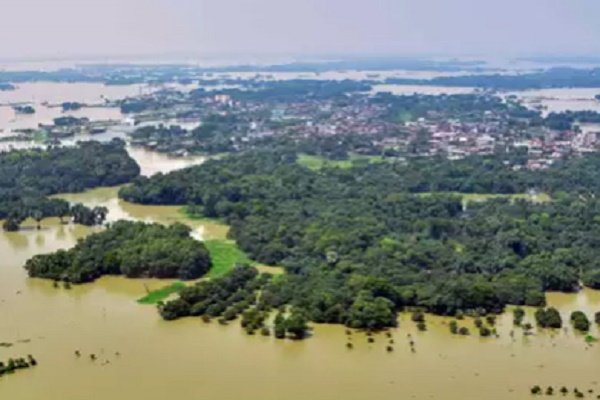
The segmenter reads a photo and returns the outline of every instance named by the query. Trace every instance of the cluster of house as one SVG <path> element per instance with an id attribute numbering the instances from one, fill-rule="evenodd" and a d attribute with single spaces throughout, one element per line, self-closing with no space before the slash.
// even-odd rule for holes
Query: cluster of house
<path id="1" fill-rule="evenodd" d="M 429 135 L 427 153 L 422 155 L 431 155 L 442 154 L 452 159 L 457 159 L 472 155 L 488 155 L 498 151 L 505 151 L 516 150 L 527 155 L 529 169 L 542 169 L 551 165 L 557 160 L 569 156 L 576 156 L 591 152 L 599 151 L 600 143 L 600 130 L 572 130 L 560 132 L 545 128 L 523 130 L 508 127 L 499 122 L 462 123 L 457 121 L 452 121 L 441 123 L 433 123 L 421 120 L 415 123 L 408 124 L 413 133 L 426 130 Z"/>
<path id="2" fill-rule="evenodd" d="M 510 125 L 505 117 L 488 112 L 481 120 L 464 121 L 437 117 L 423 118 L 410 122 L 393 122 L 385 118 L 386 106 L 372 102 L 366 97 L 356 97 L 346 102 L 329 99 L 306 99 L 274 105 L 268 102 L 235 100 L 229 95 L 221 93 L 204 97 L 200 108 L 195 104 L 190 104 L 187 113 L 196 125 L 207 115 L 234 116 L 228 130 L 236 133 L 236 140 L 243 142 L 272 136 L 285 135 L 304 138 L 355 134 L 369 138 L 372 145 L 384 149 L 394 149 L 401 153 L 411 153 L 417 156 L 443 155 L 451 159 L 459 159 L 471 155 L 488 155 L 500 151 L 517 151 L 527 156 L 528 162 L 527 167 L 531 169 L 545 168 L 560 158 L 598 150 L 600 146 L 600 132 L 591 130 L 576 130 L 560 132 L 543 127 L 535 128 L 526 128 Z M 186 104 L 179 103 L 174 109 L 181 115 L 186 115 Z"/>

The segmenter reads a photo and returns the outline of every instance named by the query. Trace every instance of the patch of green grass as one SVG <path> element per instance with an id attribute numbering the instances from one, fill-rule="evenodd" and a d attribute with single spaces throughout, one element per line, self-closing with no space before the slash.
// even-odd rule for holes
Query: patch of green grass
<path id="1" fill-rule="evenodd" d="M 485 201 L 489 199 L 496 198 L 508 198 L 513 200 L 520 199 L 527 200 L 536 203 L 542 203 L 551 201 L 551 197 L 545 193 L 534 194 L 522 193 L 517 194 L 510 194 L 506 195 L 502 194 L 462 194 L 463 199 L 468 202 L 471 201 Z"/>
<path id="2" fill-rule="evenodd" d="M 312 170 L 318 170 L 322 168 L 324 163 L 324 159 L 322 157 L 305 154 L 300 154 L 298 157 L 297 162 L 301 165 L 306 167 Z"/>
<path id="3" fill-rule="evenodd" d="M 585 338 L 586 343 L 591 344 L 598 342 L 598 339 L 590 334 L 587 334 Z"/>
<path id="4" fill-rule="evenodd" d="M 464 203 L 485 201 L 496 198 L 508 198 L 512 200 L 521 199 L 530 201 L 536 203 L 542 203 L 549 202 L 553 199 L 548 194 L 544 193 L 530 194 L 526 193 L 510 194 L 489 194 L 471 193 L 449 192 L 426 192 L 424 193 L 418 193 L 419 196 L 446 195 L 453 195 L 461 197 Z"/>
<path id="5" fill-rule="evenodd" d="M 394 119 L 395 122 L 400 123 L 408 122 L 413 120 L 414 118 L 412 114 L 410 112 L 406 111 L 400 111 L 402 112 L 398 112 Z"/>
<path id="6" fill-rule="evenodd" d="M 39 130 L 35 132 L 33 139 L 36 142 L 40 143 L 45 141 L 48 139 L 48 135 L 46 131 L 42 130 Z"/>
<path id="7" fill-rule="evenodd" d="M 192 220 L 199 221 L 209 221 L 213 222 L 214 221 L 216 222 L 217 220 L 213 220 L 205 217 L 202 212 L 202 206 L 188 205 L 187 206 L 183 206 L 180 210 L 180 212 L 188 218 Z"/>
<path id="8" fill-rule="evenodd" d="M 212 278 L 220 276 L 233 269 L 236 264 L 247 264 L 254 265 L 255 263 L 251 261 L 245 253 L 237 246 L 235 242 L 228 240 L 208 240 L 203 242 L 209 251 L 212 261 L 212 267 L 206 276 Z"/>
<path id="9" fill-rule="evenodd" d="M 297 162 L 300 164 L 312 170 L 320 170 L 326 166 L 348 169 L 357 163 L 376 163 L 385 162 L 389 160 L 379 156 L 372 156 L 352 154 L 345 160 L 329 160 L 323 157 L 305 154 L 299 154 Z"/>
<path id="10" fill-rule="evenodd" d="M 159 289 L 150 292 L 145 296 L 137 300 L 138 303 L 143 304 L 156 304 L 159 302 L 164 300 L 173 294 L 181 291 L 181 290 L 187 286 L 182 282 L 175 282 L 171 284 Z"/>

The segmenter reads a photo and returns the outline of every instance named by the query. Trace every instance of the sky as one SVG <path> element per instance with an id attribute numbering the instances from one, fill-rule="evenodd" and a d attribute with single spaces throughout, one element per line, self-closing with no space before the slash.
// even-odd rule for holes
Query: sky
<path id="1" fill-rule="evenodd" d="M 600 53 L 600 0 L 0 0 L 0 59 L 23 58 L 28 59 L 109 56 L 178 55 L 185 54 L 197 57 L 220 55 L 237 56 L 289 55 L 306 56 L 330 56 L 346 54 L 410 56 L 419 55 L 437 55 L 452 56 L 475 55 L 504 56 L 554 54 L 587 54 Z"/>

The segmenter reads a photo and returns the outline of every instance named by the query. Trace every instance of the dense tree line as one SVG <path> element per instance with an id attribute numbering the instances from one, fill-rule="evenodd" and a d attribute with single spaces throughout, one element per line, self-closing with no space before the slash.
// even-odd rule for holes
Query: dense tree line
<path id="1" fill-rule="evenodd" d="M 31 355 L 26 356 L 28 357 L 11 358 L 4 362 L 0 361 L 0 377 L 6 374 L 11 374 L 21 369 L 25 369 L 37 366 L 38 364 L 37 360 Z"/>
<path id="2" fill-rule="evenodd" d="M 307 101 L 330 98 L 338 96 L 344 96 L 349 93 L 356 92 L 366 92 L 372 89 L 368 83 L 348 79 L 339 81 L 333 80 L 317 80 L 295 79 L 293 80 L 267 81 L 252 81 L 249 85 L 249 90 L 233 89 L 223 90 L 222 93 L 231 95 L 234 99 L 246 101 L 277 102 Z"/>
<path id="3" fill-rule="evenodd" d="M 80 109 L 84 106 L 82 103 L 76 102 L 63 102 L 61 105 L 62 110 L 63 112 L 70 111 L 75 111 Z"/>
<path id="4" fill-rule="evenodd" d="M 432 120 L 446 121 L 451 118 L 459 118 L 464 121 L 479 121 L 488 119 L 492 116 L 501 116 L 525 119 L 531 119 L 537 122 L 541 119 L 539 112 L 529 109 L 515 101 L 505 101 L 500 97 L 483 93 L 463 94 L 451 94 L 431 95 L 417 94 L 400 96 L 389 93 L 379 93 L 370 100 L 377 104 L 387 105 L 388 111 L 388 118 L 394 121 L 401 122 L 409 120 L 415 120 L 422 117 Z"/>
<path id="5" fill-rule="evenodd" d="M 12 107 L 16 114 L 24 114 L 28 115 L 35 114 L 36 111 L 35 110 L 31 105 L 16 105 Z"/>
<path id="6" fill-rule="evenodd" d="M 108 213 L 108 208 L 99 206 L 90 208 L 80 204 L 70 205 L 67 201 L 60 199 L 50 199 L 41 197 L 24 200 L 24 203 L 17 208 L 10 211 L 2 225 L 5 231 L 18 231 L 22 222 L 28 218 L 34 219 L 37 224 L 37 229 L 41 229 L 41 222 L 44 218 L 51 217 L 60 217 L 61 223 L 65 223 L 64 217 L 69 216 L 74 223 L 88 226 L 99 225 L 103 224 Z"/>
<path id="7" fill-rule="evenodd" d="M 555 130 L 570 130 L 575 123 L 600 123 L 600 113 L 593 111 L 565 111 L 559 113 L 551 112 L 544 120 L 544 124 L 548 127 Z"/>
<path id="8" fill-rule="evenodd" d="M 89 122 L 89 119 L 85 118 L 78 118 L 71 116 L 63 116 L 55 118 L 53 120 L 54 125 L 58 127 L 68 127 L 79 126 Z"/>
<path id="9" fill-rule="evenodd" d="M 535 315 L 536 323 L 542 328 L 555 328 L 557 329 L 562 327 L 562 319 L 560 314 L 556 308 L 551 307 L 547 309 L 541 308 L 535 311 Z"/>
<path id="10" fill-rule="evenodd" d="M 62 250 L 46 255 L 38 255 L 28 260 L 25 266 L 30 276 L 76 283 L 90 282 L 104 275 L 123 275 L 134 278 L 141 277 L 174 278 L 187 280 L 198 278 L 208 271 L 212 263 L 207 250 L 203 244 L 190 237 L 190 228 L 181 224 L 175 224 L 168 227 L 158 224 L 146 224 L 141 222 L 119 221 L 109 226 L 107 230 L 93 234 L 80 241 L 73 249 Z"/>
<path id="11" fill-rule="evenodd" d="M 223 276 L 210 280 L 200 282 L 192 286 L 187 287 L 180 292 L 178 298 L 159 305 L 159 312 L 166 321 L 189 316 L 201 317 L 207 322 L 214 318 L 218 318 L 219 322 L 225 324 L 240 317 L 240 324 L 245 331 L 251 335 L 259 331 L 266 336 L 271 335 L 271 329 L 277 339 L 288 337 L 295 339 L 302 339 L 309 333 L 308 318 L 303 310 L 298 308 L 293 308 L 286 312 L 285 307 L 280 307 L 273 321 L 272 328 L 268 325 L 269 313 L 273 307 L 273 303 L 270 298 L 271 293 L 262 290 L 271 282 L 271 276 L 267 274 L 259 274 L 255 268 L 245 265 L 239 265 Z"/>
<path id="12" fill-rule="evenodd" d="M 390 78 L 385 81 L 391 84 L 423 85 L 446 86 L 469 87 L 477 87 L 489 89 L 508 90 L 519 90 L 553 88 L 581 88 L 600 87 L 600 76 L 598 68 L 586 69 L 564 68 L 553 68 L 544 71 L 518 74 L 489 74 L 467 75 L 443 77 L 438 77 L 423 80 L 396 78 Z"/>
<path id="13" fill-rule="evenodd" d="M 31 217 L 39 221 L 43 218 L 54 216 L 62 218 L 71 215 L 77 223 L 91 225 L 104 220 L 106 212 L 102 207 L 91 210 L 81 206 L 71 207 L 66 201 L 46 198 L 49 195 L 66 192 L 78 192 L 98 186 L 112 186 L 128 182 L 139 174 L 139 167 L 125 150 L 123 141 L 115 140 L 104 144 L 96 142 L 83 142 L 74 147 L 50 147 L 46 149 L 15 150 L 0 154 L 0 219 L 5 219 L 4 228 L 8 230 L 16 230 L 21 222 L 27 218 Z"/>
<path id="14" fill-rule="evenodd" d="M 264 263 L 284 266 L 289 274 L 267 284 L 263 291 L 264 301 L 273 307 L 291 305 L 304 310 L 312 321 L 342 323 L 350 326 L 374 328 L 393 325 L 397 311 L 404 306 L 418 306 L 435 313 L 453 314 L 473 308 L 497 313 L 507 304 L 542 306 L 546 290 L 577 291 L 581 280 L 592 285 L 599 272 L 600 201 L 594 195 L 600 191 L 600 156 L 593 155 L 566 161 L 545 171 L 513 170 L 496 157 L 473 157 L 458 161 L 428 159 L 402 164 L 385 163 L 356 166 L 350 169 L 330 168 L 313 171 L 298 165 L 295 153 L 264 151 L 241 154 L 165 175 L 137 179 L 134 184 L 121 190 L 120 196 L 127 200 L 147 204 L 181 204 L 206 217 L 222 218 L 231 225 L 230 236 L 254 259 Z M 442 192 L 509 194 L 543 190 L 553 195 L 553 202 L 540 204 L 503 198 L 465 205 L 460 197 Z"/>
<path id="15" fill-rule="evenodd" d="M 590 322 L 587 316 L 584 312 L 580 311 L 575 311 L 571 313 L 571 315 L 570 319 L 574 329 L 581 332 L 588 332 L 590 328 Z"/>
<path id="16" fill-rule="evenodd" d="M 169 320 L 187 316 L 206 316 L 210 318 L 223 316 L 226 321 L 234 319 L 256 302 L 258 290 L 260 286 L 258 271 L 254 268 L 243 266 L 238 266 L 229 273 L 222 277 L 202 282 L 184 289 L 179 294 L 179 298 L 161 305 L 160 312 L 164 319 Z"/>
<path id="17" fill-rule="evenodd" d="M 0 82 L 0 91 L 12 91 L 16 89 L 16 87 L 10 83 Z"/>

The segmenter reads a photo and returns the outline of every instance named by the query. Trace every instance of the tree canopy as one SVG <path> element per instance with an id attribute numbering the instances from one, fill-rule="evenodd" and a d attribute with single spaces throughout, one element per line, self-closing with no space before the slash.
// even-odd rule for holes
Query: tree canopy
<path id="1" fill-rule="evenodd" d="M 499 312 L 507 304 L 542 306 L 545 290 L 576 291 L 583 274 L 585 284 L 594 282 L 599 259 L 597 239 L 600 233 L 600 202 L 594 194 L 600 191 L 599 155 L 592 155 L 567 161 L 545 171 L 514 170 L 506 167 L 500 158 L 472 157 L 459 161 L 437 159 L 417 160 L 404 164 L 386 163 L 359 165 L 347 169 L 327 167 L 315 171 L 298 164 L 294 152 L 260 151 L 240 154 L 164 175 L 138 179 L 119 193 L 122 198 L 138 203 L 187 205 L 194 213 L 223 219 L 231 225 L 230 235 L 251 258 L 267 264 L 284 266 L 289 274 L 266 285 L 263 292 L 264 301 L 275 307 L 287 304 L 304 309 L 312 321 L 342 323 L 356 327 L 375 328 L 393 325 L 396 312 L 404 306 L 418 306 L 435 313 L 453 314 L 466 310 L 483 309 L 488 312 Z M 505 195 L 545 190 L 554 198 L 551 202 L 537 203 Z M 483 202 L 464 202 L 459 194 L 449 193 L 488 193 L 502 196 Z"/>
<path id="2" fill-rule="evenodd" d="M 139 167 L 126 151 L 123 141 L 114 140 L 108 143 L 90 142 L 81 142 L 73 147 L 50 147 L 46 149 L 15 150 L 0 154 L 0 219 L 5 219 L 4 228 L 8 230 L 16 230 L 21 222 L 28 217 L 39 219 L 52 216 L 63 217 L 71 214 L 77 223 L 91 225 L 104 220 L 106 212 L 101 209 L 90 210 L 80 205 L 72 208 L 65 200 L 50 199 L 45 196 L 66 192 L 79 192 L 93 187 L 118 185 L 128 182 L 140 173 Z"/>
<path id="3" fill-rule="evenodd" d="M 146 224 L 142 222 L 118 221 L 110 226 L 107 230 L 93 234 L 79 241 L 74 248 L 45 255 L 38 255 L 28 260 L 25 266 L 30 276 L 77 283 L 90 282 L 104 275 L 123 275 L 133 278 L 145 277 L 174 278 L 186 280 L 198 278 L 207 272 L 211 265 L 209 254 L 204 245 L 190 237 L 190 228 L 181 224 L 175 224 L 167 227 L 159 224 Z"/>

